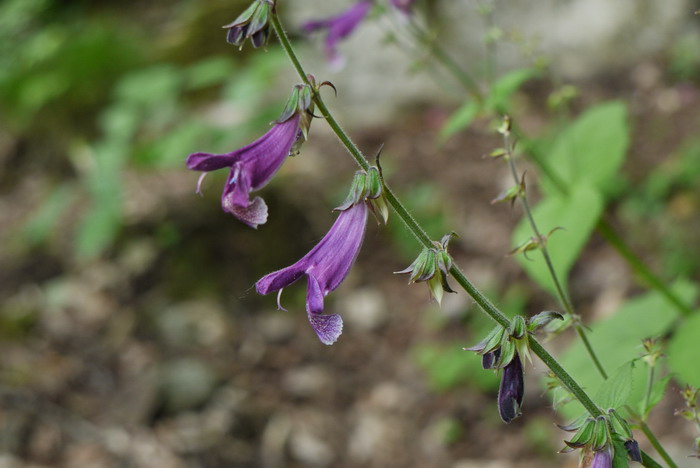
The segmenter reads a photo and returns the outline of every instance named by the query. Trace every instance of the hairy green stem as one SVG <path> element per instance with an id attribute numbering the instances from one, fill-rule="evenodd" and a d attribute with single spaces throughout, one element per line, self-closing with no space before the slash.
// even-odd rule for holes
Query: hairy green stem
<path id="1" fill-rule="evenodd" d="M 642 261 L 624 242 L 605 219 L 600 219 L 595 227 L 597 231 L 618 253 L 630 266 L 633 270 L 648 286 L 657 291 L 684 316 L 692 314 L 694 309 L 687 304 L 676 294 L 656 275 Z M 463 86 L 474 97 L 473 90 L 478 87 L 473 86 L 474 80 L 456 64 L 456 62 L 433 40 L 430 47 L 436 58 Z M 549 166 L 537 149 L 530 145 L 526 153 L 550 182 L 564 195 L 568 192 L 567 186 Z M 525 135 L 516 129 L 515 133 L 521 139 L 527 141 Z"/>
<path id="2" fill-rule="evenodd" d="M 483 103 L 484 97 L 476 81 L 466 72 L 461 67 L 450 55 L 431 38 L 429 33 L 425 30 L 412 19 L 409 24 L 411 31 L 419 42 L 427 47 L 429 52 L 431 52 L 434 56 L 455 78 L 475 101 L 479 103 Z"/>
<path id="3" fill-rule="evenodd" d="M 659 455 L 661 456 L 668 466 L 670 468 L 678 468 L 678 466 L 666 451 L 649 427 L 644 421 L 640 421 L 640 428 Z"/>
<path id="4" fill-rule="evenodd" d="M 693 313 L 693 308 L 688 305 L 657 276 L 643 262 L 627 245 L 603 216 L 596 225 L 596 230 L 618 253 L 628 264 L 637 275 L 644 282 L 651 288 L 656 290 L 682 315 L 687 316 Z M 527 154 L 546 178 L 551 182 L 558 191 L 564 195 L 568 194 L 568 187 L 551 168 L 539 151 L 531 144 L 528 148 Z M 521 132 L 519 137 L 523 137 Z"/>
<path id="5" fill-rule="evenodd" d="M 595 417 L 603 414 L 601 410 L 575 380 L 535 338 L 529 335 L 528 337 L 530 348 L 584 407 L 590 415 Z M 510 326 L 510 320 L 485 296 L 474 286 L 457 266 L 453 265 L 450 269 L 450 273 L 456 281 L 494 321 L 506 328 Z M 359 166 L 366 170 L 370 167 L 369 162 L 333 117 L 320 95 L 315 93 L 313 99 L 319 110 L 329 124 L 331 128 Z M 432 247 L 433 243 L 428 235 L 403 205 L 390 188 L 385 186 L 385 194 L 388 202 L 405 225 L 424 247 Z M 270 20 L 282 46 L 304 83 L 309 84 L 308 76 L 299 61 L 288 37 L 276 14 L 272 14 Z M 644 466 L 655 467 L 651 464 Z"/>
<path id="6" fill-rule="evenodd" d="M 644 404 L 644 410 L 641 416 L 641 421 L 644 422 L 647 420 L 649 413 L 649 405 L 652 391 L 653 387 L 655 370 L 655 365 L 648 365 L 649 369 L 647 379 L 648 377 L 647 384 L 645 393 Z"/>
<path id="7" fill-rule="evenodd" d="M 535 238 L 539 244 L 539 248 L 548 270 L 550 276 L 553 282 L 560 302 L 564 308 L 566 313 L 571 319 L 575 329 L 584 344 L 586 350 L 603 379 L 607 380 L 608 376 L 599 358 L 593 348 L 586 334 L 579 317 L 575 312 L 567 290 L 565 288 L 559 278 L 548 251 L 547 244 L 547 239 L 542 235 L 534 218 L 529 202 L 527 191 L 524 185 L 524 181 L 521 181 L 514 155 L 514 144 L 510 137 L 510 128 L 503 130 L 503 135 L 505 155 L 504 156 L 507 161 L 515 184 L 523 184 L 522 189 L 517 193 Z M 508 120 L 508 127 L 512 126 L 510 120 Z"/>

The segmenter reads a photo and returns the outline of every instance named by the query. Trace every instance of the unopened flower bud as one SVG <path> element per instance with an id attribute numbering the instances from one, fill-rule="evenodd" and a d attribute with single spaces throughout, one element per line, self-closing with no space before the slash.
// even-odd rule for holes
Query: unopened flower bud
<path id="1" fill-rule="evenodd" d="M 223 27 L 229 30 L 227 36 L 227 42 L 236 46 L 242 47 L 246 39 L 250 39 L 253 47 L 257 48 L 266 45 L 270 37 L 269 18 L 274 4 L 273 0 L 255 0 L 237 19 Z"/>

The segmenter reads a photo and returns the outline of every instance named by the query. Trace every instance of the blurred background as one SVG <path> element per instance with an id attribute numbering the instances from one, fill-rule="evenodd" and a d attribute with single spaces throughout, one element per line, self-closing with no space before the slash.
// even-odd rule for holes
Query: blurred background
<path id="1" fill-rule="evenodd" d="M 221 211 L 219 197 L 225 174 L 210 175 L 203 184 L 204 198 L 194 194 L 198 175 L 185 169 L 184 160 L 191 151 L 228 152 L 260 136 L 280 113 L 291 87 L 298 82 L 274 38 L 265 51 L 228 46 L 222 27 L 246 7 L 247 0 L 171 1 L 3 0 L 0 9 L 0 467 L 507 467 L 578 466 L 578 455 L 556 455 L 564 437 L 541 383 L 546 369 L 538 362 L 528 370 L 524 416 L 505 427 L 496 411 L 497 376 L 481 370 L 479 357 L 461 350 L 478 342 L 490 325 L 465 294 L 448 295 L 439 309 L 423 285 L 406 286 L 405 278 L 391 274 L 409 265 L 419 248 L 394 216 L 386 229 L 370 221 L 362 251 L 349 277 L 327 300 L 327 311 L 341 313 L 346 325 L 340 340 L 329 348 L 318 341 L 304 314 L 304 284 L 285 289 L 283 300 L 288 312 L 276 310 L 275 297 L 258 297 L 252 285 L 263 275 L 298 260 L 324 235 L 336 216 L 329 210 L 343 199 L 356 166 L 321 120 L 314 122 L 311 139 L 261 193 L 270 208 L 269 222 L 254 231 Z M 483 77 L 526 66 L 539 70 L 509 97 L 509 108 L 525 131 L 543 141 L 554 138 L 563 113 L 573 116 L 598 103 L 617 98 L 627 106 L 630 141 L 626 162 L 611 193 L 607 216 L 637 254 L 664 280 L 697 283 L 700 270 L 700 90 L 700 28 L 696 1 L 543 1 L 419 1 L 440 44 L 464 67 Z M 466 97 L 454 80 L 431 61 L 430 51 L 404 47 L 401 18 L 371 18 L 340 46 L 348 65 L 333 71 L 324 61 L 321 39 L 299 36 L 302 21 L 342 11 L 351 1 L 278 1 L 303 62 L 321 80 L 332 80 L 339 96 L 327 95 L 329 105 L 365 153 L 373 156 L 383 144 L 382 162 L 387 179 L 436 240 L 452 229 L 461 235 L 450 250 L 467 275 L 510 315 L 558 308 L 556 301 L 530 280 L 508 253 L 521 210 L 489 202 L 511 183 L 505 164 L 483 157 L 501 145 L 488 117 L 476 118 L 468 129 L 446 136 L 445 125 Z M 645 293 L 624 261 L 595 234 L 569 275 L 573 299 L 586 321 L 604 320 L 629 298 Z M 669 450 L 690 467 L 694 427 L 672 414 L 682 404 L 674 382 L 651 420 Z M 565 348 L 572 336 L 566 335 L 547 344 L 554 350 Z M 527 166 L 532 188 L 537 198 L 536 170 Z M 487 55 L 495 41 L 499 54 Z"/>

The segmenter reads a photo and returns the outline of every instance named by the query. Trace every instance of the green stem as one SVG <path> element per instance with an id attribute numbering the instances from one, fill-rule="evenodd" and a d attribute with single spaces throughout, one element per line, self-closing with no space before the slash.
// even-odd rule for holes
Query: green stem
<path id="1" fill-rule="evenodd" d="M 650 411 L 649 404 L 654 382 L 655 366 L 650 364 L 649 363 L 648 368 L 649 368 L 647 385 L 645 395 L 643 410 L 641 417 L 642 422 L 645 422 L 648 417 Z"/>
<path id="2" fill-rule="evenodd" d="M 631 250 L 605 219 L 601 217 L 596 226 L 596 230 L 618 253 L 629 265 L 636 274 L 650 287 L 658 291 L 682 315 L 687 316 L 693 313 L 693 309 L 688 305 L 645 265 L 643 261 Z M 568 194 L 568 187 L 552 169 L 536 148 L 530 145 L 527 152 L 530 158 L 542 173 L 554 186 L 558 191 L 564 195 Z M 526 140 L 524 136 L 520 133 L 521 138 Z"/>
<path id="3" fill-rule="evenodd" d="M 603 413 L 584 390 L 556 360 L 533 336 L 528 335 L 529 344 L 531 349 L 585 408 L 591 416 L 599 416 Z M 506 328 L 510 326 L 510 320 L 498 309 L 471 283 L 460 269 L 454 263 L 449 272 L 457 282 L 494 321 Z M 333 117 L 319 94 L 315 92 L 314 101 L 322 114 L 326 119 L 334 132 L 360 167 L 367 170 L 370 166 L 367 160 L 359 149 L 347 135 Z M 390 188 L 385 186 L 385 194 L 388 202 L 410 231 L 424 247 L 432 247 L 433 243 L 428 235 L 403 205 Z M 276 14 L 272 14 L 270 20 L 282 46 L 304 83 L 310 84 L 306 73 L 301 65 L 285 32 Z"/>
<path id="4" fill-rule="evenodd" d="M 681 299 L 656 275 L 642 261 L 625 243 L 605 220 L 601 219 L 596 226 L 597 232 L 625 259 L 636 274 L 650 287 L 656 290 L 683 315 L 687 316 L 693 313 L 693 309 Z M 446 69 L 452 73 L 456 79 L 460 81 L 467 91 L 473 95 L 473 81 L 436 42 L 431 41 L 431 50 Z M 545 161 L 540 153 L 530 146 L 527 154 L 549 181 L 564 195 L 568 192 L 566 185 Z M 515 130 L 516 135 L 522 140 L 528 141 L 524 134 Z"/>
<path id="5" fill-rule="evenodd" d="M 447 69 L 472 97 L 478 103 L 483 103 L 484 96 L 475 80 L 459 66 L 457 62 L 441 47 L 437 44 L 435 40 L 431 39 L 429 33 L 420 27 L 415 21 L 411 21 L 410 26 L 412 32 L 419 42 L 426 46 L 436 59 Z"/>
<path id="6" fill-rule="evenodd" d="M 681 315 L 688 316 L 693 313 L 693 309 L 686 304 L 683 300 L 652 272 L 647 267 L 642 261 L 624 242 L 605 219 L 601 218 L 596 227 L 599 234 L 625 259 L 632 269 L 647 285 L 656 290 L 672 304 Z"/>
<path id="7" fill-rule="evenodd" d="M 550 276 L 554 284 L 558 298 L 565 310 L 567 315 L 571 318 L 576 331 L 598 371 L 606 381 L 608 377 L 600 360 L 589 341 L 579 317 L 575 312 L 567 291 L 566 291 L 559 278 L 548 251 L 546 239 L 541 233 L 532 213 L 525 187 L 524 186 L 518 197 L 520 201 L 529 223 L 532 231 L 539 244 L 539 248 L 548 270 Z M 521 182 L 514 155 L 514 145 L 510 137 L 510 129 L 506 129 L 503 133 L 505 156 L 504 156 L 507 161 L 515 184 L 520 184 Z M 509 128 L 511 124 L 509 120 L 508 124 Z"/>
<path id="8" fill-rule="evenodd" d="M 640 428 L 659 455 L 661 456 L 668 466 L 670 468 L 678 468 L 678 466 L 669 455 L 646 423 L 647 422 L 641 421 L 640 424 Z M 645 455 L 647 454 L 643 454 L 643 460 Z"/>

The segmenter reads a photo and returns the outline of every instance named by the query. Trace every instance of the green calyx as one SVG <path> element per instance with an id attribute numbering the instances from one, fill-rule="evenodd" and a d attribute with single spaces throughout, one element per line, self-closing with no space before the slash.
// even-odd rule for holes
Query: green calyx
<path id="1" fill-rule="evenodd" d="M 452 260 L 447 250 L 450 240 L 457 234 L 451 233 L 444 236 L 440 242 L 433 242 L 433 247 L 425 247 L 411 265 L 407 268 L 401 271 L 395 272 L 397 274 L 410 274 L 409 279 L 409 284 L 417 282 L 427 282 L 432 296 L 440 305 L 444 292 L 454 293 L 447 280 L 449 275 L 449 271 L 452 266 Z"/>
<path id="2" fill-rule="evenodd" d="M 473 351 L 482 356 L 490 353 L 497 352 L 495 359 L 488 368 L 499 369 L 503 368 L 512 362 L 513 358 L 526 358 L 531 362 L 528 335 L 531 331 L 527 322 L 523 316 L 515 316 L 507 329 L 499 325 L 492 329 L 490 333 L 476 346 L 464 349 L 469 351 Z"/>
<path id="3" fill-rule="evenodd" d="M 296 116 L 299 116 L 299 129 L 302 134 L 297 138 L 289 154 L 293 156 L 298 154 L 303 143 L 307 140 L 313 116 L 313 112 L 314 106 L 312 98 L 312 87 L 306 84 L 297 84 L 293 89 L 291 94 L 286 103 L 282 113 L 275 123 L 283 123 Z"/>
<path id="4" fill-rule="evenodd" d="M 386 223 L 388 219 L 389 208 L 383 193 L 383 182 L 380 171 L 377 167 L 371 166 L 368 171 L 361 170 L 356 172 L 349 192 L 346 198 L 342 204 L 334 209 L 344 211 L 357 204 L 363 202 L 367 202 L 374 215 Z"/>

